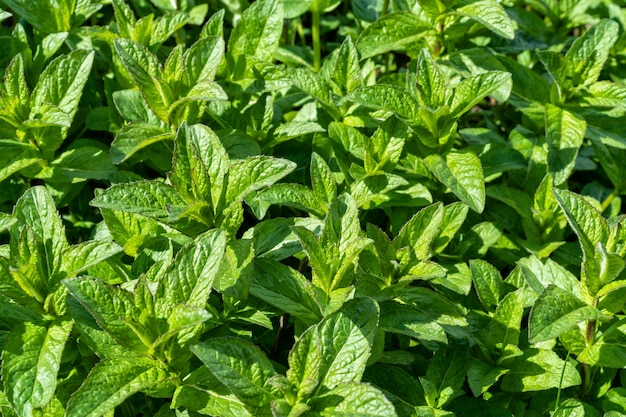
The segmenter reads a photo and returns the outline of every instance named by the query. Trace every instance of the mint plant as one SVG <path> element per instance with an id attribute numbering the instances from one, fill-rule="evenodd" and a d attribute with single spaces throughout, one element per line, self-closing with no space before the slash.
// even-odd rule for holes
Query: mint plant
<path id="1" fill-rule="evenodd" d="M 0 415 L 9 417 L 188 416 L 396 416 L 617 417 L 626 415 L 624 296 L 626 292 L 626 236 L 624 232 L 624 56 L 626 24 L 623 4 L 615 1 L 494 0 L 208 1 L 3 0 L 0 12 L 0 303 Z"/>

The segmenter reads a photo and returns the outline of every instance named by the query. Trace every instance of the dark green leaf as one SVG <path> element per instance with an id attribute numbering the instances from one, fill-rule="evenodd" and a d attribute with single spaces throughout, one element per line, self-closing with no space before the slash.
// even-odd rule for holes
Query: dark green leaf
<path id="1" fill-rule="evenodd" d="M 546 104 L 546 138 L 548 145 L 548 171 L 553 177 L 554 185 L 559 185 L 566 181 L 573 171 L 577 156 L 585 135 L 586 124 L 585 120 L 568 111 L 549 104 Z"/>
<path id="2" fill-rule="evenodd" d="M 502 366 L 509 369 L 508 373 L 502 377 L 501 386 L 504 391 L 511 392 L 521 392 L 538 391 L 553 388 L 565 388 L 580 385 L 582 381 L 580 375 L 574 365 L 561 359 L 557 354 L 550 350 L 530 348 L 524 350 L 523 355 L 501 362 Z"/>
<path id="3" fill-rule="evenodd" d="M 262 0 L 253 3 L 244 12 L 239 22 L 231 34 L 228 43 L 228 54 L 235 58 L 241 55 L 251 55 L 261 60 L 267 61 L 271 62 L 278 47 L 283 25 L 283 5 L 281 1 L 273 0 Z"/>
<path id="4" fill-rule="evenodd" d="M 57 107 L 71 118 L 73 117 L 76 111 L 83 92 L 83 88 L 88 79 L 93 61 L 94 54 L 84 50 L 78 50 L 66 55 L 62 56 L 51 62 L 41 75 L 37 84 L 33 91 L 31 98 L 31 106 L 34 112 L 40 111 L 46 105 L 53 105 Z"/>
<path id="5" fill-rule="evenodd" d="M 103 193 L 92 200 L 90 204 L 95 207 L 123 211 L 140 214 L 144 216 L 152 217 L 161 221 L 165 221 L 170 218 L 170 213 L 175 209 L 179 209 L 186 206 L 185 202 L 179 194 L 170 186 L 160 182 L 150 181 L 132 183 L 115 185 L 109 188 Z"/>
<path id="6" fill-rule="evenodd" d="M 393 417 L 397 416 L 393 404 L 378 389 L 366 384 L 349 383 L 340 385 L 321 396 L 317 397 L 311 401 L 311 411 L 318 412 L 320 416 L 346 417 L 352 416 L 357 417 Z"/>
<path id="7" fill-rule="evenodd" d="M 361 33 L 356 45 L 361 54 L 361 58 L 364 59 L 387 52 L 400 49 L 413 44 L 420 39 L 427 35 L 432 28 L 430 24 L 422 20 L 414 14 L 410 12 L 399 11 L 385 15 L 369 26 Z"/>
<path id="8" fill-rule="evenodd" d="M 72 321 L 66 321 L 58 320 L 45 326 L 31 322 L 26 322 L 17 326 L 10 334 L 4 347 L 3 356 L 2 377 L 7 389 L 6 395 L 20 415 L 31 415 L 34 409 L 40 409 L 46 406 L 53 398 L 57 384 L 57 376 L 61 363 L 61 359 L 66 342 L 72 328 Z"/>
<path id="9" fill-rule="evenodd" d="M 582 196 L 566 190 L 560 190 L 555 188 L 553 191 L 559 205 L 564 212 L 568 222 L 577 235 L 582 248 L 587 257 L 593 257 L 595 244 L 599 242 L 604 244 L 607 240 L 609 233 L 606 221 L 598 211 Z"/>
<path id="10" fill-rule="evenodd" d="M 514 37 L 514 27 L 513 23 L 500 3 L 495 0 L 471 0 L 462 2 L 457 6 L 454 7 L 454 11 L 459 14 L 470 18 L 479 22 L 493 32 L 504 38 L 512 40 Z"/>
<path id="11" fill-rule="evenodd" d="M 386 110 L 391 112 L 406 120 L 414 120 L 418 118 L 419 102 L 403 89 L 392 85 L 380 84 L 370 86 L 362 87 L 351 92 L 346 98 L 349 100 L 370 108 Z"/>
<path id="12" fill-rule="evenodd" d="M 233 338 L 214 338 L 191 347 L 192 352 L 201 359 L 213 374 L 237 396 L 254 416 L 272 416 L 269 405 L 276 396 L 274 389 L 268 383 L 269 379 L 277 374 L 270 361 L 258 347 L 248 342 Z"/>
<path id="13" fill-rule="evenodd" d="M 498 306 L 504 293 L 504 283 L 499 272 L 494 266 L 483 260 L 478 259 L 470 261 L 470 268 L 475 289 L 479 298 L 487 309 Z"/>
<path id="14" fill-rule="evenodd" d="M 544 292 L 536 301 L 531 311 L 529 319 L 529 342 L 534 343 L 550 339 L 558 336 L 574 327 L 580 322 L 599 319 L 603 317 L 602 313 L 594 307 L 587 304 L 572 294 L 555 286 L 549 286 Z"/>
<path id="15" fill-rule="evenodd" d="M 119 164 L 125 161 L 144 148 L 155 143 L 173 139 L 174 135 L 170 130 L 162 127 L 141 122 L 134 122 L 125 126 L 119 131 L 111 145 L 111 159 L 114 164 Z"/>
<path id="16" fill-rule="evenodd" d="M 226 249 L 226 236 L 220 229 L 213 229 L 199 236 L 193 241 L 183 247 L 178 253 L 174 261 L 159 284 L 157 292 L 157 314 L 167 317 L 169 310 L 175 305 L 181 303 L 197 307 L 204 307 L 212 290 L 212 285 L 218 271 Z"/>
<path id="17" fill-rule="evenodd" d="M 478 157 L 474 154 L 470 152 L 458 152 L 454 151 L 445 156 L 445 160 L 440 154 L 434 154 L 427 157 L 424 161 L 436 178 L 450 189 L 456 196 L 473 210 L 479 213 L 483 212 L 485 201 L 485 186 L 481 163 Z"/>
<path id="18" fill-rule="evenodd" d="M 171 378 L 163 364 L 153 359 L 142 357 L 123 356 L 102 361 L 96 367 L 92 369 L 84 383 L 72 396 L 67 404 L 66 417 L 100 417 L 108 414 L 127 399 L 134 394 L 148 389 L 166 381 Z"/>

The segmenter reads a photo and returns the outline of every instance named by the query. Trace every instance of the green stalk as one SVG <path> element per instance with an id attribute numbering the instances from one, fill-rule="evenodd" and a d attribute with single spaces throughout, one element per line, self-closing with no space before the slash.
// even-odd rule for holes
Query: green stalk
<path id="1" fill-rule="evenodd" d="M 383 15 L 387 14 L 389 7 L 389 0 L 384 0 L 383 6 L 382 7 L 381 16 L 385 16 Z"/>
<path id="2" fill-rule="evenodd" d="M 614 198 L 618 196 L 620 192 L 619 188 L 615 188 L 607 198 L 602 202 L 601 207 L 601 211 L 604 212 L 610 205 L 614 199 Z"/>
<path id="3" fill-rule="evenodd" d="M 560 403 L 560 398 L 562 390 L 562 385 L 564 377 L 565 370 L 570 354 L 570 350 L 568 350 L 563 368 L 562 368 L 557 395 L 555 405 L 555 412 L 558 408 Z"/>
<path id="4" fill-rule="evenodd" d="M 321 14 L 319 9 L 316 7 L 312 9 L 312 36 L 314 55 L 313 59 L 314 59 L 313 65 L 315 73 L 321 69 L 321 50 L 320 27 L 320 22 Z"/>
<path id="5" fill-rule="evenodd" d="M 176 45 L 185 45 L 185 33 L 184 28 L 181 28 L 176 31 L 174 35 L 176 43 Z M 182 4 L 181 0 L 176 0 L 176 10 L 178 11 L 182 11 Z"/>
<path id="6" fill-rule="evenodd" d="M 592 367 L 588 364 L 583 364 L 583 383 L 582 390 L 583 394 L 587 393 L 591 389 L 592 383 Z M 585 333 L 585 341 L 587 346 L 591 346 L 595 340 L 596 326 L 597 323 L 596 320 L 588 320 Z M 597 300 L 594 301 L 594 307 L 597 307 Z"/>

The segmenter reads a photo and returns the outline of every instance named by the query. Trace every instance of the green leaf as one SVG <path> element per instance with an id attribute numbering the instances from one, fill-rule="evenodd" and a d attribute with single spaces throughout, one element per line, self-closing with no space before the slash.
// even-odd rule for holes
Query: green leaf
<path id="1" fill-rule="evenodd" d="M 379 17 L 381 12 L 381 8 L 382 4 L 375 0 L 352 0 L 351 2 L 352 10 L 357 18 L 364 21 L 368 22 L 372 22 L 376 21 Z"/>
<path id="2" fill-rule="evenodd" d="M 213 80 L 224 55 L 224 42 L 222 38 L 213 36 L 198 40 L 184 53 L 184 71 L 182 75 L 184 84 L 188 87 L 192 87 L 202 80 Z"/>
<path id="3" fill-rule="evenodd" d="M 123 249 L 122 247 L 113 242 L 101 240 L 95 240 L 80 243 L 69 247 L 63 251 L 61 259 L 60 272 L 64 279 L 73 277 L 95 265 L 121 252 Z"/>
<path id="4" fill-rule="evenodd" d="M 34 164 L 42 158 L 41 154 L 37 148 L 32 144 L 19 143 L 13 140 L 0 140 L 0 181 L 3 181 L 15 173 Z"/>
<path id="5" fill-rule="evenodd" d="M 438 233 L 431 246 L 433 252 L 440 253 L 451 241 L 465 221 L 469 208 L 468 206 L 461 202 L 455 202 L 444 207 L 444 215 Z"/>
<path id="6" fill-rule="evenodd" d="M 224 179 L 228 171 L 229 158 L 219 138 L 211 129 L 203 125 L 196 125 L 190 126 L 184 123 L 178 130 L 175 141 L 173 171 L 169 176 L 171 183 L 177 191 L 189 201 L 200 199 L 210 203 L 215 215 L 217 212 L 225 181 Z"/>
<path id="7" fill-rule="evenodd" d="M 377 84 L 375 85 L 358 88 L 345 97 L 346 99 L 367 107 L 389 111 L 406 120 L 414 120 L 418 119 L 419 102 L 405 90 L 397 86 L 384 84 Z"/>
<path id="8" fill-rule="evenodd" d="M 326 130 L 316 122 L 300 121 L 292 121 L 281 124 L 274 130 L 274 139 L 269 146 L 289 140 L 296 137 L 307 135 L 313 133 L 319 133 L 326 132 Z"/>
<path id="9" fill-rule="evenodd" d="M 613 417 L 619 417 L 626 413 L 626 389 L 622 387 L 617 387 L 615 388 L 611 388 L 602 399 L 602 408 L 605 410 L 611 410 L 617 414 Z M 606 417 L 612 417 L 609 415 L 605 414 Z"/>
<path id="10" fill-rule="evenodd" d="M 299 0 L 283 0 L 284 7 L 285 19 L 293 19 L 300 16 L 309 10 L 311 6 L 316 0 L 307 0 L 303 1 Z"/>
<path id="11" fill-rule="evenodd" d="M 85 277 L 62 280 L 63 284 L 78 301 L 95 319 L 100 327 L 108 333 L 121 345 L 136 352 L 146 353 L 151 342 L 149 335 L 139 329 L 133 321 L 137 309 L 132 294 L 118 287 L 108 286 L 101 279 Z"/>
<path id="12" fill-rule="evenodd" d="M 582 383 L 580 375 L 574 365 L 561 359 L 555 352 L 544 349 L 529 348 L 524 350 L 522 355 L 502 362 L 501 366 L 509 369 L 508 373 L 502 377 L 501 384 L 501 388 L 507 392 L 527 392 L 544 390 L 552 388 L 558 388 L 562 389 L 574 386 L 578 386 Z"/>
<path id="13" fill-rule="evenodd" d="M 101 359 L 108 359 L 128 353 L 128 350 L 119 344 L 104 330 L 100 328 L 95 318 L 73 297 L 67 297 L 67 309 L 74 322 L 73 330 L 77 336 L 81 338 L 82 345 L 98 355 Z"/>
<path id="14" fill-rule="evenodd" d="M 546 104 L 546 138 L 548 145 L 548 171 L 553 177 L 554 185 L 559 185 L 566 181 L 573 171 L 577 156 L 585 135 L 586 124 L 585 120 L 568 111 L 549 104 Z"/>
<path id="15" fill-rule="evenodd" d="M 427 49 L 425 48 L 420 51 L 419 59 L 417 65 L 417 90 L 419 94 L 420 101 L 425 105 L 433 109 L 441 107 L 447 103 L 451 92 L 447 79 Z"/>
<path id="16" fill-rule="evenodd" d="M 583 265 L 583 273 L 584 271 L 583 281 L 589 289 L 595 296 L 601 289 L 612 282 L 619 277 L 626 265 L 625 261 L 618 254 L 608 252 L 600 242 L 595 245 L 594 257 L 590 259 L 585 259 Z"/>
<path id="17" fill-rule="evenodd" d="M 203 38 L 213 36 L 223 38 L 224 17 L 225 13 L 225 9 L 221 9 L 211 15 L 203 27 L 200 34 L 200 38 Z"/>
<path id="18" fill-rule="evenodd" d="M 165 366 L 158 361 L 145 357 L 122 356 L 102 361 L 92 369 L 84 383 L 80 387 L 72 396 L 67 405 L 65 417 L 98 417 L 108 415 L 118 406 L 135 393 L 144 391 L 166 381 L 171 378 Z"/>
<path id="19" fill-rule="evenodd" d="M 248 295 L 253 273 L 253 259 L 255 254 L 253 250 L 252 241 L 248 239 L 229 240 L 214 285 L 215 289 L 224 295 L 230 296 L 239 299 L 246 299 Z"/>
<path id="20" fill-rule="evenodd" d="M 531 289 L 535 292 L 537 296 L 543 293 L 544 289 L 551 285 L 554 285 L 566 291 L 571 293 L 575 296 L 582 299 L 581 285 L 580 280 L 565 268 L 554 261 L 550 259 L 543 261 L 533 255 L 529 257 L 520 259 L 517 264 L 521 268 L 522 276 L 527 282 Z"/>
<path id="21" fill-rule="evenodd" d="M 398 250 L 411 250 L 417 260 L 425 260 L 431 257 L 430 248 L 432 241 L 438 232 L 443 218 L 443 203 L 436 203 L 422 209 L 411 218 L 402 228 L 393 242 L 394 247 Z"/>
<path id="22" fill-rule="evenodd" d="M 393 169 L 400 159 L 404 147 L 408 129 L 406 125 L 393 116 L 384 121 L 371 137 L 364 136 L 364 154 L 365 168 L 367 172 L 375 173 L 380 170 L 389 172 Z"/>
<path id="23" fill-rule="evenodd" d="M 289 160 L 265 156 L 248 157 L 242 161 L 237 161 L 232 164 L 228 176 L 229 181 L 225 199 L 229 202 L 242 201 L 246 196 L 252 192 L 269 186 L 286 176 L 296 168 L 296 164 Z"/>
<path id="24" fill-rule="evenodd" d="M 419 381 L 406 371 L 399 367 L 378 362 L 378 363 L 368 366 L 363 377 L 367 382 L 371 383 L 384 392 L 385 396 L 393 402 L 397 412 L 404 416 L 400 411 L 410 403 L 411 407 L 425 404 L 424 391 Z M 395 351 L 398 353 L 403 351 Z"/>
<path id="25" fill-rule="evenodd" d="M 446 344 L 448 340 L 446 332 L 456 335 L 462 334 L 462 329 L 467 326 L 467 322 L 456 308 L 449 301 L 428 289 L 422 288 L 403 290 L 403 297 L 397 301 L 388 301 L 381 303 L 381 312 L 380 327 L 386 331 L 411 336 L 423 342 L 438 342 Z"/>
<path id="26" fill-rule="evenodd" d="M 311 213 L 316 216 L 321 217 L 325 214 L 325 208 L 320 203 L 311 189 L 301 184 L 289 184 L 282 183 L 275 184 L 261 191 L 246 199 L 246 203 L 251 207 L 256 217 L 260 219 L 264 218 L 269 207 L 275 204 L 306 211 Z"/>
<path id="27" fill-rule="evenodd" d="M 465 1 L 454 7 L 454 11 L 459 14 L 470 18 L 477 21 L 493 32 L 500 36 L 510 40 L 514 40 L 514 27 L 513 23 L 500 3 L 495 0 L 471 0 Z"/>
<path id="28" fill-rule="evenodd" d="M 107 180 L 114 175 L 116 169 L 112 164 L 109 155 L 99 147 L 95 146 L 90 146 L 88 142 L 74 141 L 73 148 L 64 152 L 50 164 L 50 166 L 43 169 L 36 177 L 43 178 L 52 183 L 75 183 L 82 182 L 88 179 L 103 180 Z"/>
<path id="29" fill-rule="evenodd" d="M 524 311 L 523 296 L 523 290 L 521 289 L 508 294 L 501 300 L 491 321 L 481 332 L 480 335 L 486 342 L 486 346 L 492 349 L 500 345 L 501 349 L 508 345 L 517 346 L 519 342 L 521 323 Z"/>
<path id="30" fill-rule="evenodd" d="M 332 172 L 324 159 L 316 153 L 313 153 L 311 157 L 310 173 L 312 189 L 319 201 L 329 205 L 334 201 L 337 196 L 337 185 Z"/>
<path id="31" fill-rule="evenodd" d="M 184 304 L 177 304 L 172 310 L 170 315 L 167 318 L 168 331 L 159 335 L 159 337 L 155 340 L 154 345 L 157 346 L 166 341 L 173 335 L 180 333 L 188 329 L 193 328 L 212 318 L 212 315 L 204 308 L 195 307 Z"/>
<path id="32" fill-rule="evenodd" d="M 581 354 L 577 357 L 578 361 L 595 366 L 622 369 L 626 364 L 626 319 L 621 319 L 613 324 L 601 334 L 593 344 L 585 348 Z"/>
<path id="33" fill-rule="evenodd" d="M 529 318 L 529 342 L 533 343 L 551 339 L 556 337 L 576 326 L 580 322 L 600 319 L 604 317 L 600 311 L 594 307 L 587 304 L 569 292 L 561 289 L 555 286 L 549 286 L 540 296 L 536 301 L 531 311 Z"/>
<path id="34" fill-rule="evenodd" d="M 197 237 L 194 241 L 189 243 L 182 248 L 160 282 L 157 292 L 157 313 L 163 317 L 167 317 L 168 313 L 174 305 L 181 303 L 197 307 L 205 307 L 209 296 L 212 290 L 212 284 L 215 279 L 226 250 L 226 236 L 220 229 L 213 229 Z"/>
<path id="35" fill-rule="evenodd" d="M 190 19 L 190 17 L 187 13 L 177 12 L 173 12 L 167 13 L 154 20 L 152 26 L 150 36 L 150 45 L 158 45 L 164 42 L 174 34 L 178 30 L 184 26 Z M 168 1 L 166 4 L 171 5 Z"/>
<path id="36" fill-rule="evenodd" d="M 170 186 L 161 182 L 151 181 L 138 182 L 114 185 L 98 196 L 91 201 L 89 205 L 105 209 L 110 209 L 140 214 L 144 216 L 151 217 L 161 221 L 167 221 L 174 209 L 179 209 L 186 206 L 185 202 L 179 194 Z"/>
<path id="37" fill-rule="evenodd" d="M 575 231 L 581 246 L 586 257 L 591 258 L 593 257 L 595 245 L 599 242 L 604 244 L 607 240 L 609 235 L 608 225 L 600 213 L 582 196 L 570 191 L 557 189 L 555 188 L 553 192 L 559 205 L 563 211 L 571 228 Z"/>
<path id="38" fill-rule="evenodd" d="M 401 196 L 403 191 L 407 193 L 407 198 L 412 198 L 411 189 L 405 191 L 403 188 L 409 185 L 407 181 L 400 176 L 392 174 L 383 173 L 381 174 L 372 174 L 358 179 L 350 185 L 349 194 L 353 196 L 356 201 L 358 206 L 366 210 L 370 210 L 383 205 L 392 205 L 394 197 Z M 421 197 L 419 188 L 416 193 Z M 423 204 L 417 203 L 418 207 Z M 402 200 L 402 197 L 397 198 Z"/>
<path id="39" fill-rule="evenodd" d="M 122 0 L 113 0 L 112 3 L 113 7 L 118 30 L 121 36 L 125 38 L 131 38 L 134 31 L 134 26 L 136 25 L 137 21 L 133 12 L 131 8 Z"/>
<path id="40" fill-rule="evenodd" d="M 573 87 L 572 74 L 572 65 L 568 59 L 556 51 L 538 51 L 538 56 L 552 78 L 559 94 L 559 100 L 565 100 Z"/>
<path id="41" fill-rule="evenodd" d="M 43 270 L 46 279 L 50 279 L 61 264 L 62 253 L 68 245 L 65 235 L 65 230 L 57 211 L 53 200 L 47 189 L 42 186 L 36 186 L 28 189 L 18 200 L 14 208 L 13 216 L 17 218 L 17 222 L 12 233 L 16 238 L 23 226 L 28 226 L 40 248 L 41 261 Z"/>
<path id="42" fill-rule="evenodd" d="M 60 32 L 68 32 L 71 27 L 71 20 L 74 8 L 75 0 L 63 0 L 59 1 L 53 0 L 43 0 L 42 2 L 34 3 L 28 0 L 7 0 L 5 2 L 11 9 L 22 17 L 35 28 L 45 34 Z"/>
<path id="43" fill-rule="evenodd" d="M 362 32 L 358 39 L 356 44 L 357 48 L 361 54 L 361 59 L 366 59 L 387 52 L 401 49 L 406 47 L 412 45 L 424 37 L 432 30 L 432 26 L 427 22 L 422 20 L 411 12 L 400 11 L 392 13 L 386 14 L 370 25 Z"/>
<path id="44" fill-rule="evenodd" d="M 421 378 L 422 382 L 425 378 L 435 388 L 438 396 L 437 406 L 442 407 L 453 398 L 457 396 L 461 387 L 465 381 L 469 363 L 469 352 L 465 349 L 454 346 L 438 350 L 431 359 L 428 366 L 425 377 Z"/>
<path id="45" fill-rule="evenodd" d="M 60 57 L 51 62 L 42 73 L 37 84 L 34 89 L 31 98 L 31 106 L 34 113 L 42 110 L 46 104 L 55 106 L 72 118 L 76 112 L 82 95 L 84 86 L 90 74 L 94 56 L 94 53 L 84 50 L 78 50 L 66 55 Z"/>
<path id="46" fill-rule="evenodd" d="M 424 343 L 431 342 L 447 343 L 448 339 L 444 330 L 428 313 L 419 308 L 415 308 L 391 301 L 386 301 L 380 304 L 381 311 L 380 328 L 388 332 L 401 334 L 418 339 Z"/>
<path id="47" fill-rule="evenodd" d="M 560 403 L 556 409 L 553 414 L 554 417 L 571 417 L 588 416 L 599 415 L 599 414 L 596 408 L 587 403 L 584 403 L 574 398 L 568 398 Z M 620 416 L 611 416 L 610 412 L 603 414 L 603 417 L 618 417 Z"/>
<path id="48" fill-rule="evenodd" d="M 156 127 L 166 128 L 166 124 L 162 122 L 152 110 L 139 90 L 134 89 L 130 90 L 121 90 L 115 91 L 112 95 L 113 103 L 117 111 L 125 121 L 134 122 L 144 122 L 144 124 Z M 125 125 L 121 127 L 123 129 L 128 125 Z"/>
<path id="49" fill-rule="evenodd" d="M 511 74 L 500 71 L 490 71 L 462 80 L 455 89 L 451 106 L 451 116 L 457 118 L 469 111 L 486 97 L 499 89 L 504 88 L 509 92 L 512 87 L 512 83 Z"/>
<path id="50" fill-rule="evenodd" d="M 145 46 L 127 39 L 120 38 L 114 41 L 114 47 L 122 62 L 140 90 L 149 106 L 161 120 L 167 121 L 167 110 L 172 101 L 171 92 L 165 90 L 159 79 L 162 70 L 157 58 Z"/>
<path id="51" fill-rule="evenodd" d="M 47 327 L 33 322 L 27 322 L 17 325 L 11 332 L 4 347 L 3 356 L 2 376 L 6 389 L 6 395 L 20 415 L 32 415 L 35 409 L 40 409 L 44 407 L 53 399 L 57 385 L 57 377 L 65 344 L 72 328 L 72 322 L 67 320 L 59 320 L 50 323 Z"/>
<path id="52" fill-rule="evenodd" d="M 576 39 L 566 54 L 566 58 L 575 65 L 574 71 L 584 85 L 589 85 L 595 83 L 598 79 L 611 50 L 612 46 L 616 43 L 619 33 L 619 25 L 614 21 L 607 19 L 603 19 L 587 30 L 583 35 Z"/>
<path id="53" fill-rule="evenodd" d="M 270 403 L 276 396 L 276 392 L 268 383 L 269 379 L 277 374 L 268 358 L 256 345 L 239 339 L 231 338 L 213 338 L 209 340 L 191 347 L 192 352 L 199 358 L 220 381 L 230 389 L 233 394 L 243 402 L 251 413 L 256 416 L 271 416 Z"/>
<path id="54" fill-rule="evenodd" d="M 324 67 L 328 65 L 332 68 L 329 78 L 338 86 L 342 94 L 347 94 L 361 86 L 361 69 L 359 63 L 358 53 L 350 37 L 346 37 L 344 41 L 334 54 L 326 61 Z M 332 61 L 332 64 L 328 64 Z"/>
<path id="55" fill-rule="evenodd" d="M 188 409 L 190 411 L 196 411 L 201 414 L 206 415 L 235 415 L 239 417 L 255 417 L 249 413 L 242 402 L 230 392 L 230 390 L 225 386 L 211 373 L 207 367 L 201 366 L 192 371 L 184 380 L 184 384 L 178 387 L 172 399 L 172 407 Z"/>
<path id="56" fill-rule="evenodd" d="M 483 175 L 482 168 L 479 158 L 474 154 L 470 152 L 464 152 L 452 151 L 444 158 L 438 154 L 434 154 L 430 155 L 424 159 L 425 163 L 436 178 L 450 189 L 456 196 L 473 210 L 479 213 L 483 211 L 485 203 L 485 183 Z"/>
<path id="57" fill-rule="evenodd" d="M 304 68 L 293 68 L 295 69 L 290 69 L 288 73 L 293 85 L 317 100 L 329 113 L 336 120 L 340 120 L 341 116 L 340 111 L 336 108 L 338 107 L 335 102 L 339 100 L 333 92 L 333 89 L 329 82 L 316 73 Z"/>
<path id="58" fill-rule="evenodd" d="M 393 417 L 397 416 L 394 406 L 378 389 L 366 384 L 349 383 L 340 385 L 323 395 L 315 398 L 311 401 L 311 411 L 318 413 L 318 415 L 328 417 Z M 337 399 L 341 402 L 336 404 Z"/>
<path id="59" fill-rule="evenodd" d="M 318 387 L 316 391 L 318 395 L 346 383 L 355 382 L 360 382 L 367 362 L 378 327 L 379 307 L 374 300 L 367 298 L 360 298 L 345 303 L 339 310 L 323 319 L 320 323 L 310 329 L 303 336 L 305 344 L 315 343 L 315 339 L 319 339 L 320 358 L 312 357 L 312 362 L 308 363 L 308 349 L 300 349 L 294 345 L 294 355 L 290 354 L 290 364 L 291 368 L 289 377 L 294 382 L 303 383 L 306 376 L 317 375 Z M 308 368 L 312 366 L 318 369 L 314 371 Z M 307 342 L 308 338 L 314 338 Z"/>
<path id="60" fill-rule="evenodd" d="M 162 127 L 141 122 L 133 122 L 120 129 L 111 145 L 110 154 L 111 152 L 111 159 L 114 164 L 120 164 L 128 159 L 144 148 L 155 143 L 167 140 L 171 140 L 175 137 L 170 130 Z"/>
<path id="61" fill-rule="evenodd" d="M 489 309 L 498 306 L 504 294 L 504 283 L 498 270 L 493 265 L 483 260 L 477 259 L 475 260 L 470 260 L 470 268 L 475 289 L 478 296 L 483 305 Z"/>
<path id="62" fill-rule="evenodd" d="M 13 216 L 9 214 L 4 213 L 0 213 L 0 232 L 1 232 L 9 228 L 15 223 L 17 222 L 17 219 Z"/>
<path id="63" fill-rule="evenodd" d="M 235 58 L 242 55 L 251 55 L 261 60 L 271 62 L 277 50 L 282 32 L 283 26 L 283 5 L 281 1 L 275 0 L 262 0 L 253 3 L 244 12 L 240 20 L 230 36 L 227 49 L 229 56 Z"/>
<path id="64" fill-rule="evenodd" d="M 624 184 L 624 178 L 626 178 L 626 166 L 622 163 L 626 158 L 626 146 L 618 141 L 613 140 L 616 135 L 611 134 L 593 126 L 588 126 L 586 136 L 591 139 L 594 151 L 604 171 L 615 188 L 621 189 Z"/>
<path id="65" fill-rule="evenodd" d="M 14 57 L 6 68 L 4 78 L 4 85 L 8 96 L 17 99 L 19 111 L 13 111 L 23 119 L 27 118 L 30 108 L 30 91 L 26 80 L 24 66 L 24 60 L 21 54 Z"/>
<path id="66" fill-rule="evenodd" d="M 317 219 L 311 218 L 304 218 L 293 217 L 289 218 L 281 218 L 269 219 L 261 222 L 246 231 L 242 237 L 245 239 L 252 239 L 254 249 L 255 257 L 260 258 L 272 259 L 279 261 L 289 257 L 302 250 L 302 248 L 296 235 L 291 228 L 294 226 L 302 226 L 312 231 L 316 234 L 319 234 L 323 226 L 323 222 Z"/>
<path id="67" fill-rule="evenodd" d="M 498 367 L 482 362 L 473 359 L 469 366 L 467 375 L 468 383 L 472 392 L 475 397 L 479 397 L 484 393 L 504 375 L 508 370 L 504 368 Z"/>
<path id="68" fill-rule="evenodd" d="M 308 325 L 318 322 L 322 316 L 313 296 L 314 291 L 310 282 L 295 270 L 278 262 L 267 259 L 257 258 L 254 262 L 254 273 L 250 287 L 250 293 L 268 303 L 298 318 Z"/>

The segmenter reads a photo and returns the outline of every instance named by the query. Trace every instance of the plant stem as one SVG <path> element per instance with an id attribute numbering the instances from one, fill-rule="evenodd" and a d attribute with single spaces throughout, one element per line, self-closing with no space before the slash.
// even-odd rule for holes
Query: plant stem
<path id="1" fill-rule="evenodd" d="M 381 12 L 381 16 L 383 16 L 388 13 L 389 5 L 389 0 L 384 0 L 384 1 Z"/>
<path id="2" fill-rule="evenodd" d="M 560 398 L 562 390 L 562 385 L 564 377 L 565 370 L 570 354 L 570 350 L 568 350 L 563 368 L 562 368 L 557 395 L 555 405 L 555 412 L 558 408 L 560 403 Z"/>
<path id="3" fill-rule="evenodd" d="M 607 198 L 602 202 L 601 207 L 601 211 L 603 212 L 607 209 L 614 199 L 614 198 L 618 196 L 620 192 L 619 188 L 615 188 Z"/>
<path id="4" fill-rule="evenodd" d="M 312 36 L 314 55 L 313 59 L 314 59 L 313 65 L 315 73 L 321 69 L 321 49 L 320 28 L 320 24 L 321 12 L 316 6 L 312 11 Z"/>
<path id="5" fill-rule="evenodd" d="M 591 387 L 592 383 L 592 367 L 588 364 L 584 364 L 582 369 L 583 373 L 583 380 L 582 393 L 584 394 L 588 392 Z M 591 346 L 595 340 L 596 326 L 596 320 L 588 320 L 585 333 L 585 341 L 587 346 Z M 597 306 L 597 300 L 594 304 L 594 306 Z"/>

